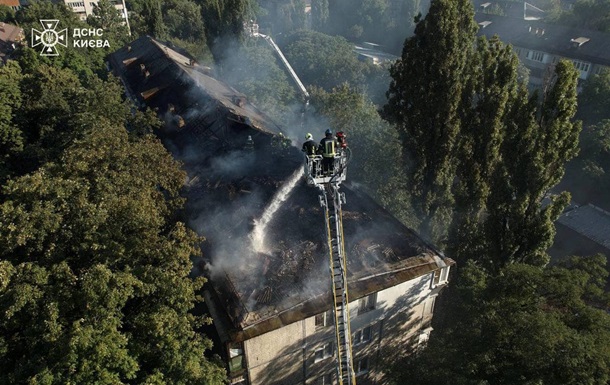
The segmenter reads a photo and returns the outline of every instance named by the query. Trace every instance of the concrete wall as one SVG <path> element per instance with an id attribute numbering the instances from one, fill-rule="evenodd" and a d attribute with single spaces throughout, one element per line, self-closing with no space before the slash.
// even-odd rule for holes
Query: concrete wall
<path id="1" fill-rule="evenodd" d="M 406 343 L 411 339 L 417 344 L 420 334 L 420 329 L 428 328 L 433 302 L 439 288 L 432 289 L 433 272 L 418 278 L 378 292 L 375 309 L 359 314 L 359 299 L 349 303 L 352 338 L 357 331 L 370 327 L 370 336 L 369 340 L 353 344 L 354 362 L 364 359 L 368 360 L 368 369 L 358 375 L 358 384 L 377 383 L 381 376 L 381 360 L 386 349 L 390 351 L 404 351 Z M 279 385 L 316 384 L 317 378 L 330 372 L 335 377 L 336 363 L 334 354 L 316 361 L 316 351 L 324 348 L 329 343 L 334 344 L 334 326 L 315 326 L 315 317 L 311 317 L 246 341 L 244 345 L 248 375 L 251 385 Z"/>

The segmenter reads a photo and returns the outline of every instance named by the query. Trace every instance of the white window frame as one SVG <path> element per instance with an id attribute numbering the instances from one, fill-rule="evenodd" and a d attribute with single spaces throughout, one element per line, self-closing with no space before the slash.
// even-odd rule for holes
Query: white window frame
<path id="1" fill-rule="evenodd" d="M 431 287 L 433 289 L 439 286 L 447 284 L 448 282 L 450 267 L 448 264 L 447 266 L 443 267 L 440 269 L 435 270 L 432 274 L 432 278 Z"/>
<path id="2" fill-rule="evenodd" d="M 377 294 L 376 292 L 367 296 L 360 299 L 359 298 L 358 307 L 358 315 L 361 315 L 373 310 L 377 308 Z"/>
<path id="3" fill-rule="evenodd" d="M 572 60 L 573 63 L 575 68 L 580 71 L 583 72 L 588 73 L 591 67 L 590 63 L 582 61 L 576 60 Z"/>
<path id="4" fill-rule="evenodd" d="M 314 319 L 315 328 L 317 329 L 321 329 L 325 328 L 334 324 L 332 310 L 330 310 L 323 313 L 321 313 L 315 316 Z"/>
<path id="5" fill-rule="evenodd" d="M 367 326 L 363 328 L 358 330 L 354 333 L 353 334 L 352 340 L 354 345 L 357 346 L 355 345 L 365 344 L 370 342 L 372 338 L 372 328 L 371 326 Z"/>
<path id="6" fill-rule="evenodd" d="M 547 56 L 544 52 L 532 50 L 529 50 L 527 54 L 527 59 L 538 62 L 542 63 L 546 63 L 546 56 Z"/>
<path id="7" fill-rule="evenodd" d="M 320 362 L 329 358 L 333 356 L 334 354 L 334 346 L 333 342 L 326 342 L 322 347 L 315 350 L 314 353 L 314 361 L 315 363 Z"/>

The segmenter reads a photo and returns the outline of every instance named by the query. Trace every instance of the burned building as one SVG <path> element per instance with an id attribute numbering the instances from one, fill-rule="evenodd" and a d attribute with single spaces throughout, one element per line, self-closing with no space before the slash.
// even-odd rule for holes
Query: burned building
<path id="1" fill-rule="evenodd" d="M 211 69 L 200 65 L 184 51 L 147 37 L 142 37 L 109 56 L 109 65 L 125 86 L 126 92 L 138 105 L 153 108 L 166 122 L 165 129 L 159 133 L 167 147 L 183 164 L 188 176 L 186 183 L 186 213 L 189 226 L 205 236 L 204 257 L 195 261 L 194 274 L 205 274 L 209 280 L 203 295 L 220 338 L 232 384 L 333 384 L 335 370 L 329 261 L 323 211 L 320 206 L 318 190 L 307 185 L 303 178 L 303 154 L 282 134 L 282 129 L 252 104 L 246 96 L 214 78 Z M 359 384 L 378 383 L 384 352 L 421 346 L 427 341 L 435 298 L 447 281 L 450 267 L 454 264 L 363 193 L 348 186 L 342 187 L 347 201 L 343 213 L 354 361 Z"/>

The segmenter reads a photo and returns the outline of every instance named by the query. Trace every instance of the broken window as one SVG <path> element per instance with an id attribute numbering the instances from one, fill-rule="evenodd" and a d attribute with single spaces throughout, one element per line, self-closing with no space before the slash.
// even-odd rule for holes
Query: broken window
<path id="1" fill-rule="evenodd" d="M 369 342 L 371 339 L 371 326 L 368 326 L 364 328 L 355 332 L 353 338 L 353 344 L 356 345 Z"/>
<path id="2" fill-rule="evenodd" d="M 358 315 L 363 314 L 367 312 L 375 309 L 376 305 L 377 293 L 373 293 L 359 300 Z"/>
<path id="3" fill-rule="evenodd" d="M 364 357 L 355 361 L 354 365 L 354 369 L 356 376 L 361 375 L 367 373 L 369 370 L 369 362 L 368 357 Z"/>
<path id="4" fill-rule="evenodd" d="M 314 353 L 314 362 L 318 362 L 323 360 L 332 356 L 334 352 L 334 346 L 332 342 L 326 342 L 321 348 L 317 349 Z"/>
<path id="5" fill-rule="evenodd" d="M 229 348 L 229 372 L 231 373 L 239 371 L 244 368 L 244 356 L 243 343 L 232 343 Z"/>
<path id="6" fill-rule="evenodd" d="M 432 288 L 437 287 L 435 286 L 446 284 L 448 281 L 450 266 L 446 266 L 442 268 L 434 271 L 434 275 L 432 284 Z"/>
<path id="7" fill-rule="evenodd" d="M 332 310 L 329 310 L 329 311 L 319 314 L 315 316 L 315 325 L 316 329 L 322 328 L 324 327 L 333 325 L 333 317 Z"/>

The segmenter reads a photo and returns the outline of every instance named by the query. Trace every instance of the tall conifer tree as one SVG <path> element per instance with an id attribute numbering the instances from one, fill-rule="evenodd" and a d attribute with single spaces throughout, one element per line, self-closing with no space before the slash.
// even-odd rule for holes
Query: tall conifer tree
<path id="1" fill-rule="evenodd" d="M 422 220 L 420 231 L 437 241 L 443 234 L 451 215 L 453 201 L 451 189 L 456 173 L 456 163 L 455 150 L 461 123 L 460 115 L 462 94 L 470 76 L 469 66 L 472 47 L 477 28 L 474 22 L 472 6 L 467 0 L 439 0 L 432 3 L 427 17 L 417 24 L 414 36 L 405 42 L 401 58 L 390 70 L 393 79 L 387 94 L 389 99 L 384 112 L 390 121 L 397 125 L 407 154 L 407 166 L 406 170 L 415 211 Z"/>

